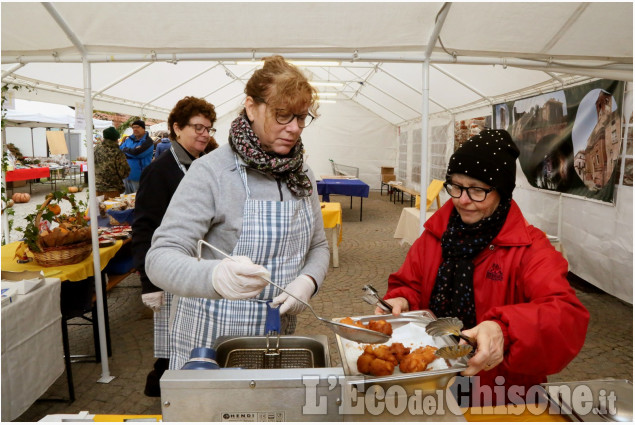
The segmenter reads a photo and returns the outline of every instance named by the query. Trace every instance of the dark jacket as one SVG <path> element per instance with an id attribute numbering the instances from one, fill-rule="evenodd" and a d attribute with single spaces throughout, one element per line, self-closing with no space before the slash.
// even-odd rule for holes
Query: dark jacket
<path id="1" fill-rule="evenodd" d="M 167 152 L 159 157 L 144 169 L 141 175 L 140 184 L 135 199 L 135 217 L 132 229 L 132 245 L 134 266 L 139 272 L 142 285 L 142 294 L 163 291 L 151 283 L 145 272 L 145 256 L 151 245 L 152 236 L 161 223 L 171 199 L 184 175 L 171 152 Z M 188 169 L 194 159 L 187 151 L 174 141 L 173 145 L 182 165 Z"/>
<path id="2" fill-rule="evenodd" d="M 115 140 L 104 139 L 100 144 L 95 147 L 94 153 L 96 190 L 102 192 L 118 191 L 120 193 L 124 191 L 123 179 L 127 178 L 130 172 L 130 168 L 124 153 L 119 150 L 119 146 Z"/>

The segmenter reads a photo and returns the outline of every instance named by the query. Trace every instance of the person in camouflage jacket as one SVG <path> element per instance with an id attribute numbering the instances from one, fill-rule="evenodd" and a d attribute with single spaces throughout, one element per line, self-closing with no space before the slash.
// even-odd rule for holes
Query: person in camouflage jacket
<path id="1" fill-rule="evenodd" d="M 95 147 L 94 155 L 95 165 L 95 175 L 97 196 L 104 195 L 105 199 L 117 197 L 125 190 L 123 179 L 127 178 L 130 173 L 130 167 L 127 161 L 125 154 L 120 150 L 118 145 L 119 133 L 114 127 L 110 127 L 103 131 L 103 141 Z"/>

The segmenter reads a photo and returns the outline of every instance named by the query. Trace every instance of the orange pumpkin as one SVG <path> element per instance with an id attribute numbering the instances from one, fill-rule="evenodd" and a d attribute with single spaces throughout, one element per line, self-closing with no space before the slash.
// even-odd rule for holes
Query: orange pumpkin
<path id="1" fill-rule="evenodd" d="M 79 192 L 79 188 L 74 186 L 70 186 L 72 187 L 68 187 L 68 192 L 71 193 L 75 193 Z"/>
<path id="2" fill-rule="evenodd" d="M 26 193 L 14 193 L 12 196 L 12 200 L 16 203 L 25 203 L 30 201 L 30 194 Z"/>
<path id="3" fill-rule="evenodd" d="M 48 205 L 47 208 L 56 215 L 59 215 L 61 212 L 61 208 L 58 204 L 54 204 L 52 205 Z"/>

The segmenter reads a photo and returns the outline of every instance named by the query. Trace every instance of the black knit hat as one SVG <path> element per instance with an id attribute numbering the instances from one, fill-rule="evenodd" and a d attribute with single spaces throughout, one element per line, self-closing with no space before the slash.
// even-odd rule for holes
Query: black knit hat
<path id="1" fill-rule="evenodd" d="M 516 160 L 519 155 L 519 151 L 508 132 L 504 130 L 484 130 L 463 143 L 451 157 L 448 166 L 446 178 L 449 182 L 450 174 L 464 174 L 481 181 L 496 188 L 503 199 L 510 199 L 515 186 L 516 166 Z"/>
<path id="2" fill-rule="evenodd" d="M 103 137 L 104 139 L 113 140 L 117 141 L 119 139 L 120 135 L 118 131 L 117 131 L 115 127 L 109 127 L 103 131 Z"/>
<path id="3" fill-rule="evenodd" d="M 146 125 L 144 121 L 142 120 L 137 120 L 133 122 L 131 126 L 137 125 L 143 128 L 144 130 L 146 127 Z"/>

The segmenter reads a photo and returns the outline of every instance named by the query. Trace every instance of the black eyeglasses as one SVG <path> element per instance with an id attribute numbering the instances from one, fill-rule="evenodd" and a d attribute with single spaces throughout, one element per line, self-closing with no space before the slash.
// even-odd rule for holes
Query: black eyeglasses
<path id="1" fill-rule="evenodd" d="M 449 182 L 444 182 L 444 186 L 447 192 L 451 197 L 456 198 L 461 198 L 463 191 L 466 191 L 469 199 L 475 202 L 481 202 L 485 200 L 488 194 L 497 189 L 494 187 L 487 189 L 479 187 L 465 187 Z"/>
<path id="2" fill-rule="evenodd" d="M 210 136 L 214 135 L 216 131 L 216 129 L 212 127 L 208 127 L 201 124 L 192 124 L 188 123 L 187 126 L 193 127 L 196 133 L 201 134 L 205 131 L 207 131 Z"/>
<path id="3" fill-rule="evenodd" d="M 281 109 L 276 109 L 275 113 L 275 117 L 278 124 L 282 125 L 286 125 L 292 122 L 296 117 L 297 119 L 298 127 L 302 128 L 306 128 L 312 122 L 315 117 L 309 113 L 303 114 L 294 114 L 285 110 Z M 254 97 L 254 99 L 268 106 L 268 103 L 262 98 L 258 97 Z"/>

